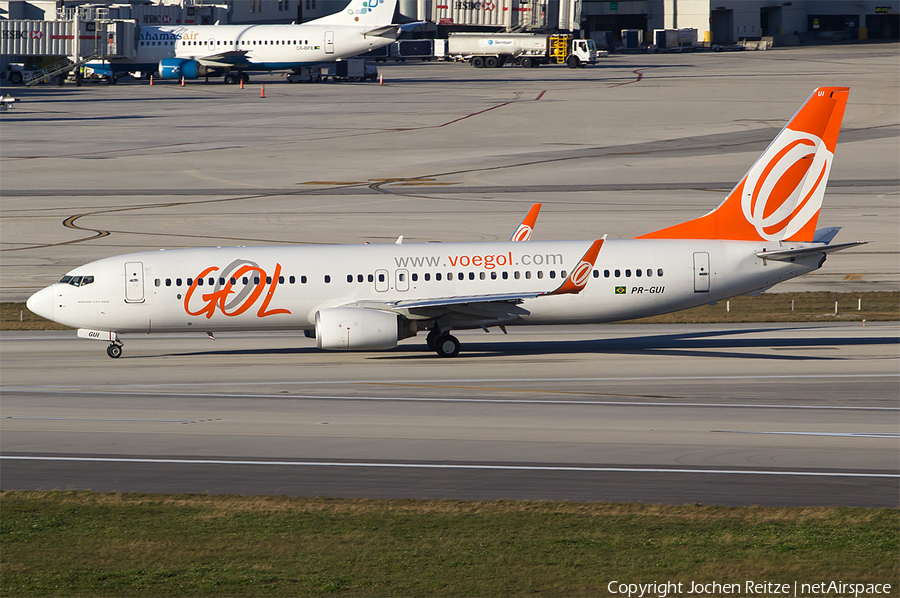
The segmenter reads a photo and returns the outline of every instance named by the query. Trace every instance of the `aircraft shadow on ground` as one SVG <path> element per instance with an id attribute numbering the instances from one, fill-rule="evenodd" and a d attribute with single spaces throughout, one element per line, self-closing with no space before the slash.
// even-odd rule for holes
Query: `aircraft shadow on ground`
<path id="1" fill-rule="evenodd" d="M 592 354 L 641 354 L 657 356 L 690 357 L 706 357 L 792 361 L 829 361 L 846 359 L 842 356 L 800 354 L 787 352 L 783 354 L 765 354 L 750 351 L 757 349 L 771 349 L 789 351 L 827 350 L 858 346 L 887 346 L 900 344 L 900 338 L 884 336 L 876 337 L 836 337 L 826 336 L 814 338 L 755 338 L 745 336 L 754 333 L 788 332 L 794 328 L 773 329 L 761 329 L 724 330 L 582 340 L 546 340 L 534 341 L 509 339 L 485 342 L 463 340 L 460 355 L 456 358 Z M 322 352 L 314 347 L 281 348 L 237 349 L 170 354 L 173 356 L 278 355 L 302 355 Z M 434 359 L 438 357 L 425 345 L 423 336 L 421 343 L 404 345 L 389 351 L 371 353 L 365 352 L 372 359 L 392 361 Z"/>

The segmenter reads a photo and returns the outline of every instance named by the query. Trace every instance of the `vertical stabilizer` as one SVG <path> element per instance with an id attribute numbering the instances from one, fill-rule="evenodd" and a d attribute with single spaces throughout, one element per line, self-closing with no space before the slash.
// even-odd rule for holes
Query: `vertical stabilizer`
<path id="1" fill-rule="evenodd" d="M 817 89 L 773 141 L 722 203 L 716 209 L 702 217 L 638 237 L 642 239 L 717 239 L 761 241 L 812 241 L 832 162 L 849 90 L 845 87 L 823 87 Z"/>
<path id="2" fill-rule="evenodd" d="M 392 24 L 397 2 L 397 0 L 351 0 L 343 10 L 306 23 L 320 25 L 337 25 L 384 26 Z"/>

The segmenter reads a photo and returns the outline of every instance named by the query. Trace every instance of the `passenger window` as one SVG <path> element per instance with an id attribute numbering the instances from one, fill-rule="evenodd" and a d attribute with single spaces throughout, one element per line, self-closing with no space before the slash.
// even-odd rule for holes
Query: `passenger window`
<path id="1" fill-rule="evenodd" d="M 230 284 L 233 285 L 237 284 L 236 278 L 235 277 L 231 277 L 230 280 Z"/>
<path id="2" fill-rule="evenodd" d="M 204 279 L 200 278 L 198 278 L 197 281 L 197 286 L 203 286 L 204 282 Z M 188 284 L 190 287 L 190 280 L 189 278 Z"/>
<path id="3" fill-rule="evenodd" d="M 331 282 L 331 278 L 330 275 L 325 275 L 324 277 L 324 281 L 325 283 L 329 283 Z"/>
<path id="4" fill-rule="evenodd" d="M 215 278 L 211 277 L 208 280 L 209 287 L 210 286 L 214 286 L 215 284 Z M 220 279 L 220 284 L 224 284 L 224 279 Z"/>
<path id="5" fill-rule="evenodd" d="M 610 272 L 607 268 L 605 271 L 604 269 L 604 276 L 605 278 L 609 278 L 610 276 Z"/>
<path id="6" fill-rule="evenodd" d="M 474 280 L 475 278 L 475 273 L 473 272 L 469 272 L 469 280 Z"/>
<path id="7" fill-rule="evenodd" d="M 619 269 L 616 269 L 614 272 L 615 277 L 618 278 L 621 276 L 621 273 Z"/>
<path id="8" fill-rule="evenodd" d="M 347 281 L 348 283 L 352 283 L 353 281 L 353 276 L 352 274 L 348 274 L 347 277 Z"/>
<path id="9" fill-rule="evenodd" d="M 504 271 L 502 274 L 502 278 L 505 280 L 509 279 L 508 278 L 508 272 Z"/>
<path id="10" fill-rule="evenodd" d="M 560 274 L 561 279 L 562 278 L 566 278 L 567 274 L 568 273 L 564 270 L 562 270 Z"/>
<path id="11" fill-rule="evenodd" d="M 165 286 L 170 287 L 172 282 L 170 278 L 169 280 L 168 277 L 165 281 Z"/>
<path id="12" fill-rule="evenodd" d="M 186 281 L 186 286 L 190 286 L 189 287 L 193 285 L 193 280 L 192 278 L 188 278 Z M 200 279 L 201 281 L 202 283 L 202 279 Z"/>
<path id="13" fill-rule="evenodd" d="M 527 279 L 531 279 L 531 272 L 529 271 L 525 271 L 525 278 Z"/>
<path id="14" fill-rule="evenodd" d="M 401 282 L 406 280 L 406 274 L 402 273 L 399 273 L 398 280 L 401 281 Z"/>
<path id="15" fill-rule="evenodd" d="M 424 280 L 426 281 L 430 281 L 430 277 L 431 277 L 430 273 L 425 273 L 424 276 Z"/>
<path id="16" fill-rule="evenodd" d="M 479 275 L 481 281 L 486 279 L 486 273 L 482 271 Z"/>
<path id="17" fill-rule="evenodd" d="M 625 272 L 625 277 L 631 277 L 631 271 L 630 269 L 626 269 Z"/>
<path id="18" fill-rule="evenodd" d="M 460 272 L 457 275 L 458 280 L 464 280 L 464 273 Z"/>
<path id="19" fill-rule="evenodd" d="M 646 275 L 649 277 L 652 277 L 653 273 L 653 270 L 648 268 L 646 271 Z"/>
<path id="20" fill-rule="evenodd" d="M 364 276 L 361 274 L 360 273 L 357 277 L 357 282 L 359 283 L 363 283 L 364 281 Z"/>
<path id="21" fill-rule="evenodd" d="M 266 279 L 266 284 L 271 284 L 272 280 L 271 276 L 267 276 Z"/>
<path id="22" fill-rule="evenodd" d="M 304 276 L 301 276 L 301 284 L 306 284 L 307 282 L 307 278 L 304 274 Z"/>
<path id="23" fill-rule="evenodd" d="M 542 279 L 543 277 L 543 271 L 537 271 L 537 277 L 538 279 Z"/>
<path id="24" fill-rule="evenodd" d="M 247 285 L 249 281 L 248 277 L 242 277 L 242 284 Z"/>
<path id="25" fill-rule="evenodd" d="M 253 280 L 254 284 L 258 285 L 260 282 L 260 277 L 257 276 L 253 278 Z"/>
<path id="26" fill-rule="evenodd" d="M 642 275 L 642 270 L 640 269 L 636 269 L 635 274 L 637 277 L 641 277 Z"/>
<path id="27" fill-rule="evenodd" d="M 296 281 L 295 276 L 290 276 L 289 279 L 289 283 L 291 284 L 295 284 Z"/>
<path id="28" fill-rule="evenodd" d="M 435 280 L 437 281 L 441 281 L 442 277 L 442 274 L 440 273 L 436 273 L 435 276 Z"/>
<path id="29" fill-rule="evenodd" d="M 368 274 L 367 279 L 369 283 L 375 282 L 374 281 L 374 277 L 372 274 Z"/>
<path id="30" fill-rule="evenodd" d="M 497 273 L 496 271 L 492 271 L 491 274 L 491 278 L 492 280 L 496 280 L 498 278 Z"/>
<path id="31" fill-rule="evenodd" d="M 657 275 L 660 277 L 664 276 L 663 275 L 663 268 L 662 270 L 661 268 L 657 270 Z"/>
<path id="32" fill-rule="evenodd" d="M 180 278 L 176 278 L 175 283 L 176 286 L 178 287 L 182 286 L 182 279 Z"/>
<path id="33" fill-rule="evenodd" d="M 155 285 L 156 287 L 160 287 L 161 285 L 161 280 L 159 279 L 155 279 Z"/>
<path id="34" fill-rule="evenodd" d="M 413 282 L 416 282 L 418 279 L 418 275 L 417 273 L 413 273 L 411 276 Z"/>
<path id="35" fill-rule="evenodd" d="M 381 272 L 378 276 L 378 282 L 385 282 L 385 275 L 382 273 Z"/>
<path id="36" fill-rule="evenodd" d="M 516 280 L 520 279 L 520 273 L 519 271 L 515 271 L 514 273 L 514 277 Z"/>
<path id="37" fill-rule="evenodd" d="M 285 280 L 283 276 L 279 276 L 278 281 L 279 284 L 283 284 Z"/>

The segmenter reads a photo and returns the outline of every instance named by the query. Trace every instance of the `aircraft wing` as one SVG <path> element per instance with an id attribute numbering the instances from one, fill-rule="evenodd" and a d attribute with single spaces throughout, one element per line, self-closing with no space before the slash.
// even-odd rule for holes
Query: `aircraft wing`
<path id="1" fill-rule="evenodd" d="M 228 67 L 243 66 L 251 64 L 246 58 L 247 50 L 231 50 L 207 56 L 195 58 L 199 63 L 205 66 L 220 67 Z"/>
<path id="2" fill-rule="evenodd" d="M 830 245 L 823 245 L 793 249 L 777 250 L 759 252 L 755 255 L 764 259 L 783 261 L 791 261 L 798 257 L 807 256 L 817 254 L 825 254 L 869 243 L 865 241 L 857 241 Z"/>
<path id="3" fill-rule="evenodd" d="M 533 299 L 545 296 L 580 293 L 587 284 L 595 262 L 606 237 L 595 240 L 567 278 L 553 291 L 535 291 L 516 293 L 494 294 L 479 294 L 475 295 L 388 301 L 382 302 L 365 301 L 354 304 L 362 307 L 393 311 L 423 317 L 433 318 L 451 314 L 458 316 L 465 316 L 475 319 L 493 318 L 497 319 L 508 318 L 514 319 L 520 315 L 526 315 L 531 313 L 518 305 L 527 299 Z"/>

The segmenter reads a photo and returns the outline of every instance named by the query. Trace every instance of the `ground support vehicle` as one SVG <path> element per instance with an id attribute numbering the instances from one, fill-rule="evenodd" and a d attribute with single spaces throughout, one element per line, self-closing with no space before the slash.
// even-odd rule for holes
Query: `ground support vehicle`
<path id="1" fill-rule="evenodd" d="M 544 64 L 565 64 L 571 68 L 575 68 L 589 64 L 595 64 L 598 56 L 594 39 L 575 39 L 571 34 L 552 34 L 505 33 L 497 34 L 467 33 L 451 33 L 448 38 L 447 55 L 455 60 L 466 61 L 476 68 L 486 68 L 500 67 L 507 63 L 513 63 L 528 68 Z"/>
<path id="2" fill-rule="evenodd" d="M 360 82 L 367 81 L 375 81 L 378 77 L 377 69 L 374 65 L 368 64 L 362 59 L 349 59 L 335 62 L 328 67 L 327 74 L 323 75 L 323 80 L 330 80 L 335 82 L 348 81 L 355 81 Z"/>

